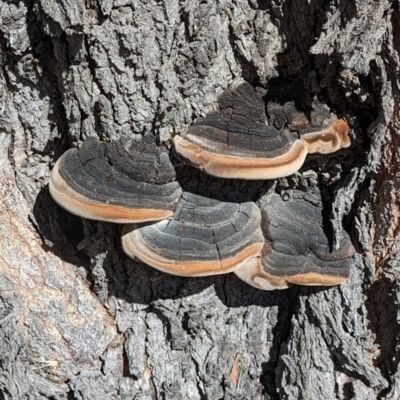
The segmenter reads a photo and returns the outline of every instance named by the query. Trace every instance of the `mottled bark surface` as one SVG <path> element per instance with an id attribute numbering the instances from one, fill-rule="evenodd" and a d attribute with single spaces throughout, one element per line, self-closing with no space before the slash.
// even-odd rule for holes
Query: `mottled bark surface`
<path id="1" fill-rule="evenodd" d="M 224 0 L 220 1 L 168 0 L 25 0 L 4 2 L 0 3 L 1 26 L 0 126 L 0 399 L 400 399 L 400 242 L 399 231 L 400 200 L 399 71 L 400 27 L 399 1 Z M 263 292 L 250 287 L 231 274 L 207 278 L 178 278 L 135 262 L 123 254 L 120 242 L 121 226 L 81 219 L 61 210 L 50 198 L 47 184 L 51 168 L 63 152 L 90 136 L 113 139 L 154 132 L 161 142 L 186 129 L 213 104 L 225 88 L 242 78 L 267 90 L 292 81 L 300 82 L 311 99 L 315 96 L 348 122 L 352 129 L 352 147 L 329 157 L 312 156 L 297 175 L 271 182 L 230 181 L 232 186 L 259 202 L 269 190 L 290 198 L 293 187 L 305 191 L 317 185 L 333 206 L 328 215 L 338 239 L 343 229 L 349 232 L 357 251 L 348 282 L 335 288 L 294 288 L 275 292 Z M 225 183 L 177 163 L 178 173 L 189 181 L 216 188 Z"/>

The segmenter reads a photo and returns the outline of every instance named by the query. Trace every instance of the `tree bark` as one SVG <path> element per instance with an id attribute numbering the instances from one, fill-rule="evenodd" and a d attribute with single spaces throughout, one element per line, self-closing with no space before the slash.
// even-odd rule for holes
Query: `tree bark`
<path id="1" fill-rule="evenodd" d="M 0 203 L 0 399 L 400 399 L 400 238 L 399 234 L 400 198 L 399 74 L 400 24 L 399 1 L 249 0 L 198 1 L 194 0 L 26 0 L 4 1 L 0 5 L 1 22 Z M 306 91 L 346 118 L 352 129 L 352 147 L 325 160 L 314 156 L 295 176 L 271 182 L 229 182 L 258 202 L 274 184 L 289 188 L 299 184 L 312 169 L 318 186 L 327 187 L 332 196 L 331 222 L 338 239 L 345 228 L 350 234 L 356 248 L 350 280 L 337 288 L 293 287 L 285 291 L 264 292 L 250 287 L 231 274 L 205 278 L 181 278 L 165 274 L 127 258 L 120 247 L 121 226 L 80 219 L 60 209 L 49 196 L 47 184 L 52 165 L 65 150 L 92 135 L 111 140 L 139 133 L 155 132 L 160 142 L 185 129 L 209 108 L 226 87 L 243 79 L 264 88 L 288 81 L 301 81 Z M 191 180 L 217 184 L 192 168 L 177 165 Z"/>

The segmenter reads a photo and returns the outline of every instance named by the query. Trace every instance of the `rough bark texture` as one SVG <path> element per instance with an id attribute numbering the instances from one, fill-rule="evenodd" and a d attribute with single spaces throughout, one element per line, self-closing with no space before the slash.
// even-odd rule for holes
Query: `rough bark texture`
<path id="1" fill-rule="evenodd" d="M 1 25 L 0 124 L 0 399 L 400 399 L 400 226 L 400 144 L 399 97 L 400 1 L 390 0 L 246 0 L 197 1 L 193 0 L 25 0 L 0 2 Z M 310 96 L 315 96 L 348 121 L 352 129 L 353 147 L 329 158 L 311 157 L 301 171 L 290 178 L 269 182 L 231 181 L 231 185 L 259 202 L 270 189 L 289 197 L 292 188 L 320 187 L 333 206 L 329 216 L 337 239 L 344 229 L 349 232 L 357 251 L 347 283 L 335 288 L 296 288 L 268 293 L 250 287 L 231 274 L 207 278 L 180 278 L 162 273 L 126 258 L 120 246 L 121 226 L 81 219 L 64 212 L 50 198 L 47 186 L 50 168 L 64 151 L 89 136 L 114 139 L 154 131 L 161 142 L 188 127 L 211 106 L 226 87 L 241 78 L 267 89 L 288 81 L 300 81 Z M 217 187 L 221 183 L 177 163 L 178 172 L 191 182 Z"/>

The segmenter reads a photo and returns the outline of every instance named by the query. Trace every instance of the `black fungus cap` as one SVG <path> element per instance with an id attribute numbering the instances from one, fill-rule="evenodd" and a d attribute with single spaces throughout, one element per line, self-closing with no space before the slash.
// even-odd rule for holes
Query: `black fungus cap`
<path id="1" fill-rule="evenodd" d="M 243 195 L 230 189 L 218 191 L 205 189 L 201 191 L 184 192 L 179 202 L 172 218 L 155 223 L 128 225 L 124 228 L 122 240 L 124 251 L 130 256 L 138 259 L 162 271 L 181 276 L 200 276 L 220 274 L 233 271 L 260 254 L 264 241 L 260 225 L 261 219 L 260 211 L 257 206 Z"/>
<path id="2" fill-rule="evenodd" d="M 152 141 L 141 137 L 131 140 L 121 140 L 109 143 L 100 141 L 96 138 L 87 138 L 80 149 L 70 149 L 58 160 L 52 171 L 49 187 L 51 195 L 58 204 L 72 213 L 85 218 L 120 223 L 137 222 L 159 220 L 172 215 L 182 191 L 179 184 L 175 180 L 175 171 L 169 159 L 169 154 L 165 148 L 158 148 Z"/>

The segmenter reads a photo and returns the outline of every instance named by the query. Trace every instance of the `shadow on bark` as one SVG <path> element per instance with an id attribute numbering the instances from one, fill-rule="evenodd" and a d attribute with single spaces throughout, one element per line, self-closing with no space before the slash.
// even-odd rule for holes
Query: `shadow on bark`
<path id="1" fill-rule="evenodd" d="M 33 215 L 35 219 L 33 223 L 42 240 L 42 245 L 45 251 L 50 251 L 63 260 L 69 263 L 87 267 L 90 261 L 85 252 L 77 248 L 78 244 L 85 238 L 84 229 L 82 219 L 64 210 L 55 204 L 46 186 L 40 190 L 33 207 Z"/>

